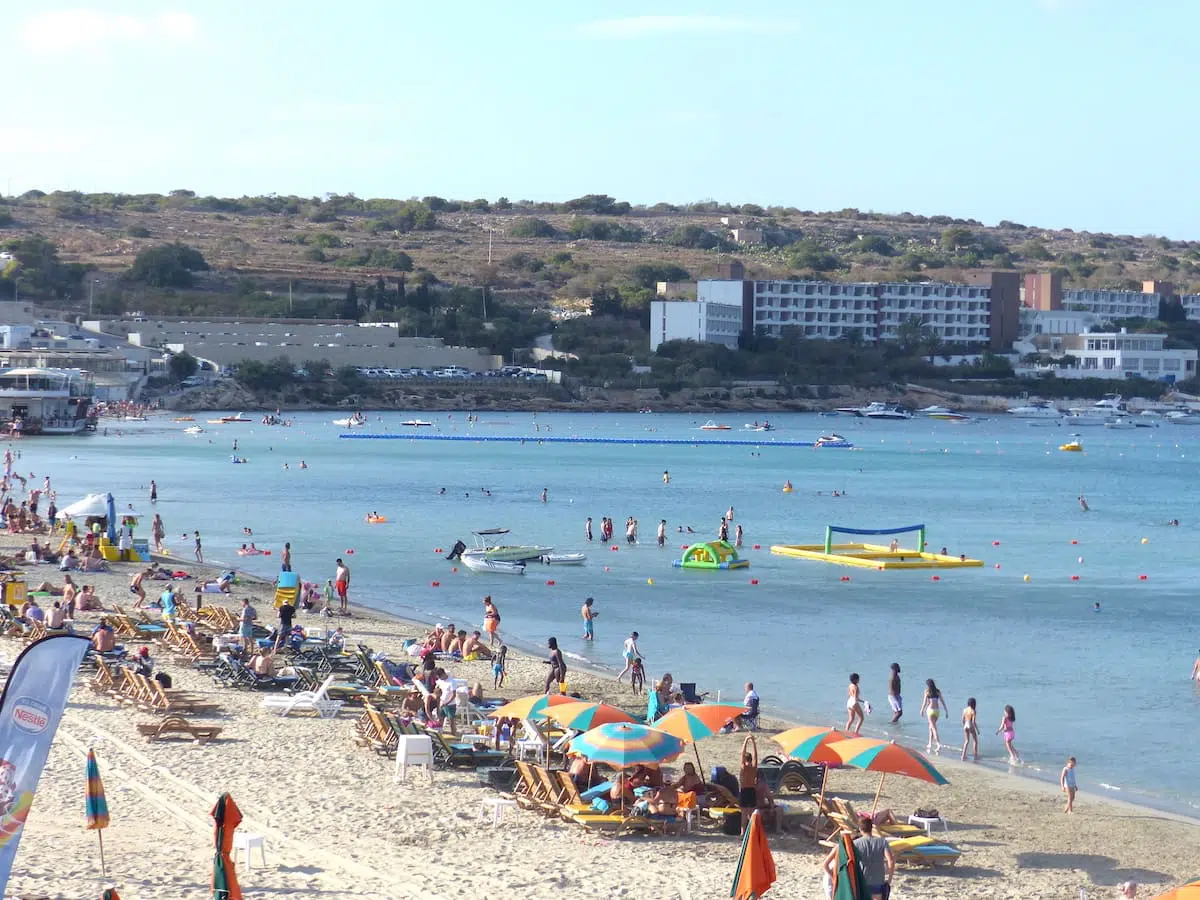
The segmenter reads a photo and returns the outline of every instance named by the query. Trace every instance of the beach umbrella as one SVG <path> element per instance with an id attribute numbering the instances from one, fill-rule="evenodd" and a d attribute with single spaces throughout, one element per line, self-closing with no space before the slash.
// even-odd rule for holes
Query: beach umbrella
<path id="1" fill-rule="evenodd" d="M 1156 896 L 1153 900 L 1200 900 L 1200 878 L 1194 881 L 1181 886 L 1165 893 Z"/>
<path id="2" fill-rule="evenodd" d="M 744 707 L 738 704 L 711 703 L 713 704 L 693 704 L 673 709 L 654 722 L 654 728 L 676 736 L 682 740 L 692 742 L 701 778 L 703 778 L 703 767 L 696 743 L 701 739 L 716 734 L 733 719 L 744 711 Z"/>
<path id="3" fill-rule="evenodd" d="M 117 540 L 116 532 L 117 530 L 116 521 L 115 502 L 112 494 L 108 493 L 106 497 L 106 528 L 108 541 L 114 545 Z"/>
<path id="4" fill-rule="evenodd" d="M 832 900 L 872 900 L 869 888 L 866 884 L 861 864 L 857 858 L 857 852 L 850 834 L 842 833 L 839 839 L 835 886 Z"/>
<path id="5" fill-rule="evenodd" d="M 90 494 L 58 511 L 60 516 L 77 518 L 98 517 L 104 517 L 107 511 L 106 494 Z"/>
<path id="6" fill-rule="evenodd" d="M 619 708 L 603 703 L 577 701 L 548 706 L 536 715 L 555 721 L 566 729 L 584 732 L 601 725 L 619 722 L 633 722 L 634 720 L 629 714 Z"/>
<path id="7" fill-rule="evenodd" d="M 559 694 L 533 694 L 514 700 L 492 711 L 488 715 L 492 718 L 504 718 L 527 719 L 544 711 L 546 707 L 579 702 L 574 698 Z"/>
<path id="8" fill-rule="evenodd" d="M 759 810 L 755 809 L 745 830 L 737 867 L 729 896 L 735 900 L 757 900 L 765 894 L 777 879 L 776 869 Z"/>
<path id="9" fill-rule="evenodd" d="M 798 726 L 775 735 L 772 740 L 781 747 L 790 758 L 805 762 L 840 762 L 835 756 L 823 751 L 824 746 L 834 742 L 852 739 L 855 735 L 832 727 L 816 726 Z"/>
<path id="10" fill-rule="evenodd" d="M 214 864 L 212 882 L 213 900 L 241 900 L 242 896 L 231 857 L 233 839 L 235 830 L 242 820 L 242 814 L 229 793 L 222 793 L 211 813 L 215 824 L 214 838 L 215 846 Z"/>
<path id="11" fill-rule="evenodd" d="M 871 812 L 876 810 L 886 776 L 890 774 L 912 778 L 943 786 L 949 782 L 920 752 L 893 742 L 867 738 L 856 738 L 826 744 L 821 751 L 836 754 L 840 763 L 868 771 L 881 772 L 881 777 Z"/>
<path id="12" fill-rule="evenodd" d="M 102 831 L 109 825 L 109 815 L 104 791 L 94 750 L 89 748 L 87 756 L 86 773 L 85 810 L 88 830 L 96 830 L 99 841 L 102 874 L 106 875 L 106 869 L 103 850 Z"/>
<path id="13" fill-rule="evenodd" d="M 635 723 L 612 723 L 594 728 L 574 738 L 570 744 L 571 750 L 594 763 L 606 764 L 615 768 L 630 768 L 642 765 L 655 766 L 676 759 L 684 751 L 684 742 L 676 736 Z"/>
<path id="14" fill-rule="evenodd" d="M 115 888 L 108 888 L 103 892 L 101 900 L 122 900 Z"/>

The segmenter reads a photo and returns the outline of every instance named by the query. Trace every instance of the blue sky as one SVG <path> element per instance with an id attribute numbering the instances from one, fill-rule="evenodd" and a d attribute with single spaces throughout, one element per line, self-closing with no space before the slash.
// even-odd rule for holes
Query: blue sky
<path id="1" fill-rule="evenodd" d="M 1161 0 L 956 0 L 825 2 L 486 2 L 207 0 L 165 5 L 152 0 L 57 6 L 50 0 L 7 15 L 0 45 L 7 81 L 0 132 L 0 190 L 149 191 L 183 188 L 221 195 L 277 193 L 561 200 L 595 191 L 638 203 L 702 200 L 939 214 L 1088 230 L 1200 239 L 1192 105 L 1198 80 L 1194 45 L 1200 7 Z"/>

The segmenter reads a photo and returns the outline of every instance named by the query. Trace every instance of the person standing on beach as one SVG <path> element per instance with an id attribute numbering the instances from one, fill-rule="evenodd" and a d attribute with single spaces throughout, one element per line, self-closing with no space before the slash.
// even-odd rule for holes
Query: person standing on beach
<path id="1" fill-rule="evenodd" d="M 348 614 L 348 590 L 350 583 L 350 570 L 340 557 L 336 560 L 335 579 L 335 587 L 339 600 L 339 612 L 343 614 Z"/>
<path id="2" fill-rule="evenodd" d="M 156 513 L 152 523 L 152 536 L 154 540 L 156 552 L 162 555 L 165 551 L 163 542 L 165 537 L 165 527 L 160 515 Z"/>
<path id="3" fill-rule="evenodd" d="M 294 605 L 289 602 L 285 602 L 278 608 L 279 628 L 275 647 L 278 648 L 284 645 L 288 640 L 292 630 L 294 618 L 296 610 Z"/>
<path id="4" fill-rule="evenodd" d="M 738 780 L 739 789 L 738 804 L 741 812 L 743 832 L 748 823 L 751 815 L 757 807 L 758 761 L 757 745 L 754 735 L 748 735 L 743 744 Z"/>
<path id="5" fill-rule="evenodd" d="M 490 595 L 486 595 L 483 599 L 484 615 L 484 629 L 489 635 L 489 647 L 495 647 L 498 629 L 501 619 L 497 609 Z"/>
<path id="6" fill-rule="evenodd" d="M 253 623 L 257 618 L 256 610 L 250 605 L 249 599 L 245 598 L 242 601 L 242 607 L 239 614 L 239 633 L 244 645 L 244 650 L 249 651 L 251 649 L 251 643 L 253 639 Z"/>
<path id="7" fill-rule="evenodd" d="M 617 681 L 621 682 L 623 675 L 627 672 L 631 671 L 633 667 L 633 662 L 635 658 L 644 658 L 636 643 L 639 637 L 638 632 L 633 631 L 630 636 L 624 641 L 623 648 L 624 667 L 617 677 Z"/>
<path id="8" fill-rule="evenodd" d="M 547 644 L 550 654 L 547 661 L 550 667 L 546 680 L 544 693 L 550 694 L 553 687 L 563 685 L 566 681 L 566 675 L 567 669 L 565 660 L 555 637 L 549 637 Z"/>
<path id="9" fill-rule="evenodd" d="M 151 479 L 150 484 L 150 490 L 149 499 L 151 503 L 157 503 L 157 486 L 155 481 Z"/>
<path id="10" fill-rule="evenodd" d="M 976 706 L 976 699 L 972 697 L 968 699 L 966 707 L 962 711 L 961 718 L 964 740 L 961 755 L 961 760 L 966 761 L 968 747 L 973 741 L 974 749 L 973 759 L 979 761 L 979 737 Z"/>
<path id="11" fill-rule="evenodd" d="M 202 550 L 202 545 L 200 533 L 197 529 L 194 533 L 194 556 L 196 561 L 200 563 L 204 562 Z"/>
<path id="12" fill-rule="evenodd" d="M 901 689 L 900 664 L 893 662 L 890 667 L 891 671 L 888 688 L 889 703 L 892 710 L 891 724 L 898 723 L 903 714 L 903 703 Z"/>
<path id="13" fill-rule="evenodd" d="M 940 738 L 937 723 L 942 712 L 948 712 L 942 693 L 937 687 L 933 679 L 927 679 L 920 714 L 926 717 L 928 721 L 928 735 L 927 752 L 940 752 Z"/>
<path id="14" fill-rule="evenodd" d="M 849 676 L 848 693 L 846 704 L 847 712 L 847 722 L 844 730 L 848 732 L 853 729 L 853 734 L 858 735 L 865 720 L 861 698 L 859 683 L 860 677 L 858 673 L 853 673 Z"/>
<path id="15" fill-rule="evenodd" d="M 1015 735 L 1015 709 L 1010 705 L 1005 705 L 1001 726 L 997 729 L 997 733 L 1002 735 L 1009 755 L 1009 765 L 1016 765 L 1021 763 L 1020 755 L 1014 745 Z"/>
<path id="16" fill-rule="evenodd" d="M 292 572 L 292 556 L 290 542 L 285 542 L 281 558 L 281 572 Z"/>
<path id="17" fill-rule="evenodd" d="M 1064 812 L 1069 813 L 1073 813 L 1073 803 L 1077 792 L 1076 771 L 1076 758 L 1072 756 L 1068 760 L 1060 775 L 1060 787 L 1067 797 Z"/>
<path id="18" fill-rule="evenodd" d="M 152 573 L 153 569 L 147 569 L 135 573 L 130 582 L 129 590 L 138 597 L 132 608 L 140 608 L 145 601 L 146 595 L 143 583 L 146 577 Z"/>
<path id="19" fill-rule="evenodd" d="M 593 538 L 592 517 L 588 516 L 586 520 L 585 525 L 585 534 L 587 542 L 591 542 Z"/>
<path id="20" fill-rule="evenodd" d="M 594 598 L 587 597 L 581 609 L 581 615 L 584 621 L 584 632 L 583 639 L 587 641 L 594 641 L 594 621 L 598 614 L 593 608 Z"/>

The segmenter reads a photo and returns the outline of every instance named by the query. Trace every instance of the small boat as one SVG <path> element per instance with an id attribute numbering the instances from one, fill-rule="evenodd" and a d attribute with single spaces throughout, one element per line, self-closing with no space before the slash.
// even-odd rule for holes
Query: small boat
<path id="1" fill-rule="evenodd" d="M 1083 452 L 1082 444 L 1078 441 L 1073 440 L 1059 446 L 1059 450 L 1063 452 Z"/>
<path id="2" fill-rule="evenodd" d="M 202 434 L 205 430 L 201 425 L 192 425 L 183 429 L 183 433 L 191 435 Z"/>
<path id="3" fill-rule="evenodd" d="M 839 415 L 839 411 L 823 411 L 818 414 L 821 417 L 836 417 Z"/>
<path id="4" fill-rule="evenodd" d="M 1018 418 L 1035 419 L 1057 419 L 1064 415 L 1061 411 L 1046 401 L 1031 401 L 1022 406 L 1012 407 L 1007 410 L 1008 414 Z"/>
<path id="5" fill-rule="evenodd" d="M 775 430 L 775 426 L 766 421 L 761 423 L 757 422 L 751 423 L 744 424 L 744 429 L 759 432 L 769 432 Z"/>
<path id="6" fill-rule="evenodd" d="M 653 410 L 647 406 L 642 408 L 637 411 L 641 414 L 652 414 Z"/>
<path id="7" fill-rule="evenodd" d="M 731 430 L 731 426 L 723 424 L 719 424 L 712 420 L 710 420 L 700 427 L 700 430 L 711 431 L 726 431 Z"/>
<path id="8" fill-rule="evenodd" d="M 947 408 L 938 406 L 930 406 L 917 411 L 917 414 L 924 415 L 930 418 L 945 421 L 964 421 L 970 417 L 961 413 L 955 412 Z"/>
<path id="9" fill-rule="evenodd" d="M 389 519 L 385 516 L 375 515 L 367 515 L 365 518 L 365 522 L 369 524 L 378 524 L 387 523 Z"/>
<path id="10" fill-rule="evenodd" d="M 231 462 L 234 464 L 244 464 L 248 463 L 248 458 L 241 457 L 234 455 L 236 456 L 231 456 Z"/>
<path id="11" fill-rule="evenodd" d="M 333 424 L 341 427 L 352 428 L 365 426 L 367 422 L 366 418 L 360 413 L 356 413 L 348 418 L 333 419 Z"/>
<path id="12" fill-rule="evenodd" d="M 510 532 L 505 528 L 495 528 L 472 532 L 476 548 L 463 552 L 463 556 L 469 554 L 482 557 L 492 561 L 521 562 L 539 559 L 543 555 L 551 554 L 554 548 L 550 546 L 534 545 L 503 545 L 495 543 L 497 539 Z"/>
<path id="13" fill-rule="evenodd" d="M 218 422 L 222 424 L 247 423 L 254 421 L 249 417 L 240 412 L 234 415 L 221 417 Z"/>
<path id="14" fill-rule="evenodd" d="M 485 573 L 519 575 L 525 574 L 525 563 L 491 559 L 471 551 L 461 555 L 461 561 L 468 570 L 477 573 Z"/>
<path id="15" fill-rule="evenodd" d="M 539 561 L 547 565 L 583 565 L 586 561 L 586 554 L 579 552 L 571 552 L 567 553 L 558 553 L 544 554 L 538 557 Z"/>
<path id="16" fill-rule="evenodd" d="M 401 423 L 402 426 L 411 427 L 432 427 L 433 423 L 428 421 L 414 419 L 410 420 L 407 420 Z"/>
<path id="17" fill-rule="evenodd" d="M 191 416 L 182 416 L 174 418 L 174 422 L 179 423 L 190 422 L 194 422 L 195 418 Z"/>
<path id="18" fill-rule="evenodd" d="M 814 443 L 814 447 L 829 447 L 846 449 L 854 447 L 853 443 L 837 433 L 822 434 Z"/>
<path id="19" fill-rule="evenodd" d="M 1112 416 L 1104 420 L 1104 427 L 1116 430 L 1129 430 L 1137 427 L 1135 423 L 1130 417 L 1124 416 Z"/>

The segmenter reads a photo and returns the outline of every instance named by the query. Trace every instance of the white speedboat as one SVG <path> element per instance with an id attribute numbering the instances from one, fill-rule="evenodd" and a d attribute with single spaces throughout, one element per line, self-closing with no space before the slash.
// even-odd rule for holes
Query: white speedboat
<path id="1" fill-rule="evenodd" d="M 407 420 L 401 423 L 402 426 L 409 427 L 432 427 L 433 423 L 428 421 L 414 419 L 410 420 Z"/>
<path id="2" fill-rule="evenodd" d="M 472 572 L 481 573 L 524 575 L 526 566 L 524 562 L 518 562 L 488 559 L 484 556 L 471 551 L 462 554 L 461 560 L 465 567 Z"/>
<path id="3" fill-rule="evenodd" d="M 1074 427 L 1100 427 L 1106 424 L 1107 419 L 1112 418 L 1111 414 L 1105 415 L 1089 413 L 1077 413 L 1073 412 L 1063 417 L 1062 424 Z"/>
<path id="4" fill-rule="evenodd" d="M 901 405 L 876 402 L 872 402 L 861 409 L 859 414 L 865 418 L 891 420 L 908 420 L 913 418 L 913 414 Z"/>
<path id="5" fill-rule="evenodd" d="M 775 430 L 775 426 L 766 421 L 760 423 L 756 421 L 752 423 L 747 423 L 743 426 L 745 430 L 748 430 L 758 432 L 769 432 Z"/>
<path id="6" fill-rule="evenodd" d="M 700 430 L 711 431 L 726 431 L 731 430 L 731 426 L 723 424 L 719 424 L 712 420 L 710 420 L 700 427 Z"/>
<path id="7" fill-rule="evenodd" d="M 333 420 L 333 424 L 342 427 L 349 428 L 362 427 L 367 424 L 367 420 L 365 416 L 356 411 L 352 416 Z"/>
<path id="8" fill-rule="evenodd" d="M 472 532 L 476 548 L 463 553 L 464 557 L 469 554 L 482 557 L 493 561 L 522 562 L 539 559 L 543 555 L 550 554 L 554 548 L 550 546 L 534 545 L 507 545 L 497 543 L 498 539 L 510 532 L 505 527 Z"/>
<path id="9" fill-rule="evenodd" d="M 1134 422 L 1131 417 L 1125 416 L 1113 416 L 1104 420 L 1104 427 L 1115 430 L 1131 430 L 1136 427 Z"/>
<path id="10" fill-rule="evenodd" d="M 566 553 L 558 553 L 544 554 L 539 557 L 539 561 L 547 565 L 583 565 L 586 561 L 586 554 L 579 552 L 570 552 Z"/>
<path id="11" fill-rule="evenodd" d="M 1006 412 L 1014 417 L 1030 419 L 1057 419 L 1062 417 L 1063 413 L 1053 405 L 1045 401 L 1030 401 L 1023 405 L 1009 408 Z"/>
<path id="12" fill-rule="evenodd" d="M 182 430 L 184 434 L 195 435 L 204 433 L 205 429 L 201 426 L 197 425 L 191 425 Z"/>
<path id="13" fill-rule="evenodd" d="M 821 434 L 818 439 L 814 442 L 814 447 L 830 447 L 835 448 L 848 449 L 853 447 L 853 443 L 837 433 Z"/>
<path id="14" fill-rule="evenodd" d="M 1163 418 L 1172 425 L 1195 425 L 1200 424 L 1200 415 L 1191 412 L 1180 410 L 1176 410 L 1165 414 Z"/>

